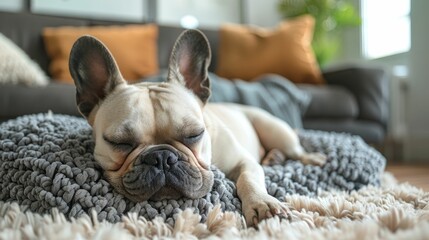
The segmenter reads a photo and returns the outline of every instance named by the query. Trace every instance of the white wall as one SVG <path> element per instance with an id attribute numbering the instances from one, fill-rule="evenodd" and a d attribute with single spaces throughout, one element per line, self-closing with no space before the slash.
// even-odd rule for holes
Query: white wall
<path id="1" fill-rule="evenodd" d="M 158 6 L 157 10 L 158 20 L 161 24 L 175 25 L 179 24 L 181 18 L 188 14 L 197 18 L 199 22 L 199 26 L 205 28 L 217 28 L 222 24 L 227 22 L 232 23 L 239 23 L 244 21 L 247 23 L 265 27 L 269 27 L 276 26 L 281 19 L 280 15 L 277 11 L 277 0 L 222 0 L 158 0 Z M 241 6 L 245 7 L 242 12 Z"/>
<path id="2" fill-rule="evenodd" d="M 224 22 L 240 23 L 241 19 L 240 0 L 164 0 L 157 0 L 157 20 L 160 24 L 175 25 L 179 25 L 182 18 L 187 15 L 191 15 L 197 19 L 199 23 L 199 27 L 206 28 L 217 28 Z"/>
<path id="3" fill-rule="evenodd" d="M 198 19 L 200 27 L 207 28 L 218 28 L 221 24 L 226 22 L 239 23 L 245 21 L 250 24 L 266 27 L 271 27 L 276 26 L 281 19 L 281 17 L 277 10 L 277 0 L 203 0 L 157 0 L 157 19 L 159 23 L 170 25 L 179 25 L 182 17 L 188 14 L 192 15 Z M 24 9 L 24 1 L 31 1 L 31 12 L 38 13 L 65 16 L 74 16 L 110 20 L 134 21 L 138 22 L 146 20 L 147 10 L 147 0 L 128 0 L 124 1 L 116 0 L 76 0 L 70 1 L 48 0 L 0 0 L 0 10 L 7 11 L 20 11 Z M 243 4 L 245 9 L 240 9 Z"/>
<path id="4" fill-rule="evenodd" d="M 278 0 L 263 0 L 265 1 L 257 0 L 246 0 L 247 4 L 247 19 L 248 23 L 264 27 L 272 27 L 277 25 L 282 18 L 281 17 L 277 10 L 277 6 Z"/>
<path id="5" fill-rule="evenodd" d="M 147 2 L 144 0 L 127 0 L 127 4 L 124 4 L 124 1 L 114 0 L 90 0 L 92 1 L 84 0 L 63 1 L 53 0 L 31 0 L 31 11 L 37 13 L 56 15 L 61 16 L 74 16 L 91 18 L 96 19 L 112 20 L 133 21 L 139 22 L 144 20 L 146 11 L 145 7 Z M 0 11 L 6 11 L 17 12 L 26 10 L 26 2 L 30 0 L 0 0 Z"/>
<path id="6" fill-rule="evenodd" d="M 140 22 L 144 20 L 144 15 L 145 11 L 144 6 L 145 2 L 141 0 L 127 0 L 125 5 L 125 1 L 111 0 L 90 0 L 92 1 L 84 0 L 62 1 L 54 0 L 31 0 L 31 12 L 66 16 L 80 16 L 97 19 L 131 21 Z"/>
<path id="7" fill-rule="evenodd" d="M 410 54 L 410 65 L 409 98 L 407 102 L 407 120 L 408 136 L 405 143 L 405 158 L 408 160 L 422 160 L 429 161 L 429 49 L 428 45 L 429 41 L 429 16 L 427 11 L 429 8 L 429 1 L 425 0 L 413 0 L 411 3 L 411 26 L 412 44 Z"/>
<path id="8" fill-rule="evenodd" d="M 24 0 L 0 0 L 0 10 L 6 11 L 17 12 L 18 12 L 24 9 Z"/>

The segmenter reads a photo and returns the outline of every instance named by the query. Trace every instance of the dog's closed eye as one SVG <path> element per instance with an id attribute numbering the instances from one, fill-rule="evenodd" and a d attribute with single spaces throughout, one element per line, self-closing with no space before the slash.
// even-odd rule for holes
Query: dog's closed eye
<path id="1" fill-rule="evenodd" d="M 187 145 L 191 145 L 197 143 L 203 136 L 205 132 L 204 128 L 203 130 L 195 134 L 192 134 L 188 136 L 184 137 L 183 142 Z"/>
<path id="2" fill-rule="evenodd" d="M 130 141 L 125 140 L 121 140 L 117 139 L 114 140 L 105 136 L 103 136 L 103 140 L 105 141 L 115 149 L 121 151 L 127 152 L 133 150 L 135 146 L 135 144 L 130 142 Z"/>

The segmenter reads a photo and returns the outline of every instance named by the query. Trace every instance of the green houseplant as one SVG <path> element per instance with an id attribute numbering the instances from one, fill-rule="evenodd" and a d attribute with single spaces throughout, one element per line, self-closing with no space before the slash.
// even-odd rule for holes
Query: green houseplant
<path id="1" fill-rule="evenodd" d="M 309 14 L 313 16 L 316 21 L 313 38 L 312 46 L 314 50 L 317 60 L 321 66 L 323 66 L 335 57 L 339 50 L 341 45 L 340 36 L 341 30 L 347 27 L 358 26 L 362 22 L 354 6 L 350 0 L 279 0 L 278 5 L 278 9 L 283 18 L 291 18 L 305 14 Z"/>

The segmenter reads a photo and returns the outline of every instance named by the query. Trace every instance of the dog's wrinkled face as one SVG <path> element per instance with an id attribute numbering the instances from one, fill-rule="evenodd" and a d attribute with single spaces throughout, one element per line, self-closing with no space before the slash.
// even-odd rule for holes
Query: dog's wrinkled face
<path id="1" fill-rule="evenodd" d="M 196 29 L 183 32 L 176 42 L 171 56 L 167 81 L 163 83 L 143 83 L 128 85 L 122 77 L 114 60 L 107 48 L 95 38 L 87 36 L 81 37 L 73 46 L 70 58 L 70 70 L 76 85 L 76 97 L 79 110 L 88 120 L 94 129 L 95 147 L 94 154 L 95 158 L 105 171 L 106 176 L 115 189 L 134 201 L 141 201 L 149 199 L 157 200 L 167 198 L 177 198 L 182 196 L 196 198 L 206 195 L 213 185 L 213 174 L 209 168 L 211 161 L 211 144 L 202 110 L 210 95 L 207 73 L 210 57 L 210 50 L 206 38 Z"/>

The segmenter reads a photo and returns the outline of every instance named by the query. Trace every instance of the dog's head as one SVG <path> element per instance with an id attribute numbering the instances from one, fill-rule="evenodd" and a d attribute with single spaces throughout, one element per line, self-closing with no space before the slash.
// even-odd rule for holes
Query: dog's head
<path id="1" fill-rule="evenodd" d="M 130 85 L 124 80 L 113 57 L 107 48 L 99 40 L 86 35 L 76 41 L 71 51 L 69 67 L 76 86 L 76 99 L 79 110 L 93 128 L 95 143 L 94 157 L 104 170 L 107 178 L 117 191 L 134 201 L 141 201 L 149 199 L 177 198 L 182 196 L 196 198 L 206 195 L 213 185 L 213 174 L 209 168 L 211 161 L 211 143 L 203 113 L 203 108 L 210 95 L 210 84 L 207 71 L 211 55 L 209 45 L 205 36 L 199 30 L 187 30 L 180 35 L 175 44 L 170 59 L 168 77 L 164 83 L 142 83 Z"/>

